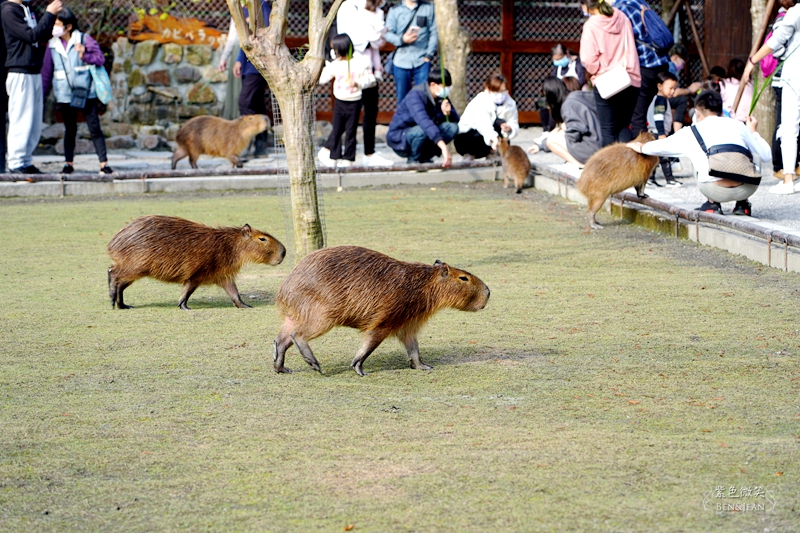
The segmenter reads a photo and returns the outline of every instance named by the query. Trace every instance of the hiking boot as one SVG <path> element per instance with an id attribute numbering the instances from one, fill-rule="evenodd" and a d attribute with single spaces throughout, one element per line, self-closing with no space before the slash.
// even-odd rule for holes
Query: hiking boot
<path id="1" fill-rule="evenodd" d="M 733 215 L 747 216 L 751 216 L 751 203 L 746 200 L 741 201 L 737 201 L 734 208 L 732 212 Z"/>
<path id="2" fill-rule="evenodd" d="M 723 215 L 722 207 L 720 203 L 711 201 L 707 201 L 696 210 L 701 211 L 708 213 L 711 213 Z"/>
<path id="3" fill-rule="evenodd" d="M 73 165 L 66 163 L 63 167 L 61 171 L 62 174 L 70 174 L 74 172 L 74 169 Z"/>

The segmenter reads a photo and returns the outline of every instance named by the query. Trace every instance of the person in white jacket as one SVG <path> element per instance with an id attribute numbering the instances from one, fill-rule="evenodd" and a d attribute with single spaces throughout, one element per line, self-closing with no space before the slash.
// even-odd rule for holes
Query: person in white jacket
<path id="1" fill-rule="evenodd" d="M 752 155 L 757 155 L 763 163 L 771 162 L 771 147 L 756 131 L 758 121 L 753 117 L 748 117 L 746 125 L 740 121 L 722 116 L 723 105 L 721 96 L 716 92 L 708 90 L 701 93 L 695 100 L 695 114 L 697 121 L 692 128 L 683 128 L 670 137 L 646 143 L 633 142 L 626 145 L 640 153 L 665 157 L 686 157 L 690 159 L 696 174 L 699 191 L 709 199 L 698 210 L 712 213 L 723 214 L 721 203 L 733 201 L 737 202 L 731 214 L 751 216 L 751 205 L 748 199 L 758 188 L 758 184 L 736 181 L 731 178 L 716 177 L 712 175 L 708 155 L 701 146 L 694 132 L 695 127 L 707 148 L 735 145 Z M 729 152 L 734 150 L 727 149 L 722 151 Z"/>
<path id="2" fill-rule="evenodd" d="M 784 175 L 784 181 L 770 188 L 769 192 L 776 194 L 792 194 L 800 189 L 800 184 L 795 184 L 798 151 L 797 146 L 797 138 L 800 131 L 800 52 L 796 52 L 800 45 L 800 5 L 796 5 L 788 10 L 780 23 L 774 26 L 772 35 L 762 47 L 749 59 L 743 75 L 748 78 L 758 63 L 771 53 L 779 60 L 785 60 L 781 76 L 782 85 L 781 106 L 781 123 L 778 134 L 781 144 Z"/>
<path id="3" fill-rule="evenodd" d="M 478 159 L 487 157 L 492 151 L 496 149 L 501 135 L 510 139 L 517 135 L 519 129 L 518 110 L 515 101 L 508 94 L 506 78 L 500 74 L 494 74 L 489 76 L 485 84 L 485 90 L 478 94 L 467 106 L 459 122 L 459 133 L 454 140 L 455 150 L 466 159 Z"/>

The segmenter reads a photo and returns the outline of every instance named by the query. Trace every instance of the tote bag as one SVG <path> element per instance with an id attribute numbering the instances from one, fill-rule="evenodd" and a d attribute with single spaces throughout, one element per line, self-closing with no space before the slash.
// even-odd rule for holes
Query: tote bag
<path id="1" fill-rule="evenodd" d="M 600 95 L 603 99 L 607 99 L 619 93 L 632 85 L 631 78 L 627 71 L 627 50 L 628 52 L 627 38 L 624 38 L 624 47 L 625 53 L 622 64 L 618 64 L 607 71 L 595 77 L 594 85 Z"/>

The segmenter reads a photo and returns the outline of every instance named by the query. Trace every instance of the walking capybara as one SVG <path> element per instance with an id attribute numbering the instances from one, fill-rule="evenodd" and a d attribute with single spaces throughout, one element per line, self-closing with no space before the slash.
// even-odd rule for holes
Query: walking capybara
<path id="1" fill-rule="evenodd" d="M 363 343 L 351 365 L 358 375 L 364 376 L 363 362 L 388 336 L 395 335 L 406 348 L 412 368 L 430 370 L 420 359 L 417 334 L 430 317 L 443 308 L 453 308 L 466 311 L 478 311 L 486 306 L 490 293 L 489 288 L 477 277 L 437 260 L 432 266 L 419 263 L 403 262 L 371 250 L 353 246 L 342 246 L 315 251 L 301 260 L 283 282 L 276 297 L 277 306 L 285 322 L 274 344 L 274 370 L 279 373 L 292 373 L 284 364 L 285 352 L 294 343 L 306 362 L 317 371 L 321 369 L 307 342 L 338 326 L 351 327 L 366 333 Z"/>
<path id="2" fill-rule="evenodd" d="M 190 119 L 181 127 L 176 136 L 177 147 L 172 158 L 172 169 L 175 169 L 178 162 L 188 156 L 191 167 L 196 169 L 198 157 L 202 154 L 227 158 L 234 167 L 243 167 L 239 156 L 247 147 L 255 136 L 269 128 L 269 119 L 264 115 L 246 115 L 231 121 L 213 116 L 199 116 Z"/>
<path id="3" fill-rule="evenodd" d="M 517 194 L 521 193 L 523 185 L 529 174 L 531 165 L 526 153 L 520 146 L 511 146 L 507 138 L 500 138 L 498 146 L 498 151 L 501 157 L 504 174 L 504 188 L 507 188 L 509 183 L 509 176 L 513 179 Z"/>
<path id="4" fill-rule="evenodd" d="M 214 228 L 182 218 L 154 215 L 137 218 L 121 229 L 110 241 L 108 248 L 113 264 L 108 270 L 109 293 L 113 310 L 115 305 L 120 309 L 131 308 L 123 302 L 123 292 L 131 283 L 143 277 L 149 277 L 166 282 L 183 284 L 183 291 L 179 300 L 180 309 L 188 310 L 187 301 L 196 288 L 205 284 L 216 284 L 223 288 L 238 308 L 250 308 L 241 300 L 234 278 L 246 263 L 279 264 L 285 256 L 285 247 L 271 235 L 254 229 L 246 224 L 242 227 L 226 227 Z"/>
<path id="5" fill-rule="evenodd" d="M 595 153 L 587 162 L 577 183 L 577 188 L 588 199 L 588 218 L 590 227 L 594 229 L 603 229 L 595 218 L 597 211 L 601 208 L 608 197 L 631 187 L 635 187 L 637 194 L 640 198 L 646 198 L 644 191 L 646 183 L 659 161 L 658 157 L 639 154 L 622 143 L 616 143 L 605 147 Z M 644 143 L 654 141 L 654 136 L 647 132 L 641 132 L 635 141 Z"/>

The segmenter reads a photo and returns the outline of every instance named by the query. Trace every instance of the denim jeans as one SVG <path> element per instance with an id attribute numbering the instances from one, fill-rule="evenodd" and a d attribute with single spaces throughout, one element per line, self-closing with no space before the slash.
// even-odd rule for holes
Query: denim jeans
<path id="1" fill-rule="evenodd" d="M 425 62 L 418 67 L 411 69 L 405 69 L 394 66 L 393 73 L 395 79 L 395 83 L 397 96 L 397 104 L 399 104 L 410 90 L 415 86 L 427 82 L 430 66 L 430 62 Z"/>
<path id="2" fill-rule="evenodd" d="M 406 157 L 411 161 L 424 163 L 429 162 L 432 158 L 441 154 L 440 148 L 431 140 L 420 126 L 415 126 L 406 130 L 405 134 L 406 142 L 406 149 L 401 151 L 395 150 L 396 154 L 402 157 Z M 453 140 L 458 133 L 458 124 L 445 122 L 437 126 L 444 142 L 448 143 Z"/>

